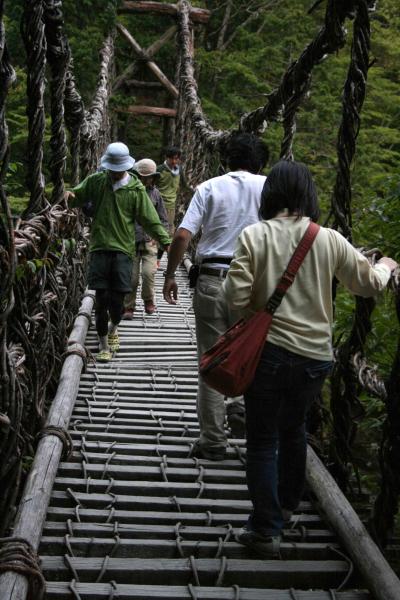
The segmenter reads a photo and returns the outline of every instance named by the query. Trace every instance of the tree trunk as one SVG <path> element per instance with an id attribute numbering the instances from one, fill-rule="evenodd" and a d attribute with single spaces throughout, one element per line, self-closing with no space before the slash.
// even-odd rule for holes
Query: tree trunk
<path id="1" fill-rule="evenodd" d="M 217 50 L 221 49 L 223 45 L 227 28 L 229 23 L 233 4 L 233 0 L 228 0 L 225 11 L 221 28 L 219 34 L 217 42 L 217 47 L 216 45 Z"/>

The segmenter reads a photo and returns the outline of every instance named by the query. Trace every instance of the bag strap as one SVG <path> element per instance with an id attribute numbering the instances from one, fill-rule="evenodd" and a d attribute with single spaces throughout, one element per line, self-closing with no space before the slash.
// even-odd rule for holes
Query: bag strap
<path id="1" fill-rule="evenodd" d="M 268 300 L 265 311 L 273 315 L 280 304 L 286 292 L 293 282 L 299 268 L 312 245 L 319 230 L 320 226 L 314 222 L 310 222 L 305 233 L 299 243 L 290 260 L 286 269 L 273 293 Z"/>

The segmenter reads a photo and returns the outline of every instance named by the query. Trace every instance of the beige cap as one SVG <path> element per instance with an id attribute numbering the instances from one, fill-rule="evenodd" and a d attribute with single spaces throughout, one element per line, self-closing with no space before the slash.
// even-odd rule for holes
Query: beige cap
<path id="1" fill-rule="evenodd" d="M 151 159 L 145 158 L 136 162 L 134 166 L 134 170 L 142 177 L 158 176 L 161 174 L 157 172 L 157 167 L 155 162 Z"/>

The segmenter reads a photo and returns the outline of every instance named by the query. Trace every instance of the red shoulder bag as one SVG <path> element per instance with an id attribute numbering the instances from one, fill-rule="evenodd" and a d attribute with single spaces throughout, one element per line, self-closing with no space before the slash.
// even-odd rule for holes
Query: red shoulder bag
<path id="1" fill-rule="evenodd" d="M 242 395 L 252 382 L 260 357 L 274 313 L 280 304 L 287 290 L 292 284 L 296 274 L 311 246 L 319 230 L 319 225 L 311 222 L 296 249 L 288 265 L 275 290 L 269 299 L 265 308 L 254 315 L 248 320 L 241 319 L 237 322 L 222 335 L 213 346 L 202 355 L 199 369 L 200 375 L 208 385 L 222 394 L 231 397 Z"/>

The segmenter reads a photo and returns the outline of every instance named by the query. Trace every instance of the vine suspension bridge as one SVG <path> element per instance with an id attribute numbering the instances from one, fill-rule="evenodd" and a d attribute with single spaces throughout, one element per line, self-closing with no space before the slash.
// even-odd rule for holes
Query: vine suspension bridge
<path id="1" fill-rule="evenodd" d="M 194 69 L 194 33 L 209 20 L 208 10 L 192 7 L 187 0 L 171 3 L 122 1 L 116 13 L 147 13 L 170 15 L 172 25 L 160 39 L 144 50 L 128 29 L 118 22 L 103 43 L 97 89 L 87 109 L 77 89 L 60 0 L 25 0 L 21 29 L 27 57 L 27 182 L 31 200 L 20 219 L 13 219 L 4 186 L 10 157 L 6 112 L 7 94 L 15 79 L 3 24 L 4 0 L 0 0 L 0 270 L 0 545 L 0 600 L 110 599 L 354 600 L 400 600 L 400 582 L 380 551 L 398 545 L 392 533 L 399 500 L 400 350 L 396 354 L 389 380 L 384 381 L 365 355 L 365 343 L 371 328 L 374 300 L 356 298 L 352 329 L 335 349 L 336 363 L 330 387 L 333 440 L 329 452 L 333 478 L 310 445 L 307 463 L 308 492 L 285 530 L 280 560 L 260 560 L 235 541 L 234 532 L 245 523 L 250 504 L 246 494 L 244 441 L 229 437 L 227 459 L 216 463 L 191 457 L 191 450 L 198 433 L 195 403 L 197 380 L 196 337 L 185 263 L 179 270 L 180 302 L 173 308 L 162 301 L 160 271 L 156 277 L 157 312 L 149 317 L 140 309 L 131 321 L 120 324 L 121 348 L 107 365 L 96 364 L 91 357 L 97 346 L 92 326 L 93 294 L 85 289 L 88 229 L 83 217 L 64 203 L 64 183 L 67 161 L 72 185 L 95 170 L 113 131 L 109 101 L 112 93 L 137 72 L 137 63 L 145 64 L 171 99 L 167 108 L 134 105 L 122 109 L 134 114 L 157 114 L 165 118 L 166 137 L 183 148 L 185 178 L 191 189 L 212 175 L 232 131 L 214 131 L 201 109 Z M 352 241 L 351 182 L 350 171 L 355 152 L 369 66 L 370 12 L 375 7 L 372 0 L 327 0 L 323 27 L 283 75 L 278 88 L 269 95 L 265 105 L 243 116 L 235 129 L 262 135 L 273 120 L 283 123 L 281 157 L 291 160 L 297 111 L 312 89 L 312 68 L 345 45 L 347 27 L 352 27 L 351 55 L 343 93 L 343 112 L 337 140 L 337 171 L 328 223 Z M 380 452 L 381 488 L 369 515 L 364 512 L 367 499 L 361 489 L 351 499 L 364 502 L 361 514 L 369 533 L 344 495 L 354 487 L 351 465 L 356 413 L 362 390 L 384 401 L 387 409 Z M 176 75 L 173 84 L 153 60 L 160 47 L 176 40 Z M 114 45 L 116 35 L 121 35 L 137 57 L 126 70 L 115 78 Z M 46 193 L 42 167 L 46 120 L 51 122 L 50 151 L 51 196 Z M 324 425 L 320 417 L 311 439 L 320 457 L 328 454 L 318 440 Z M 400 318 L 399 279 L 396 272 L 390 284 Z M 23 491 L 24 456 L 35 454 Z M 375 248 L 367 253 L 373 262 L 380 254 Z M 187 198 L 181 197 L 181 213 Z"/>

